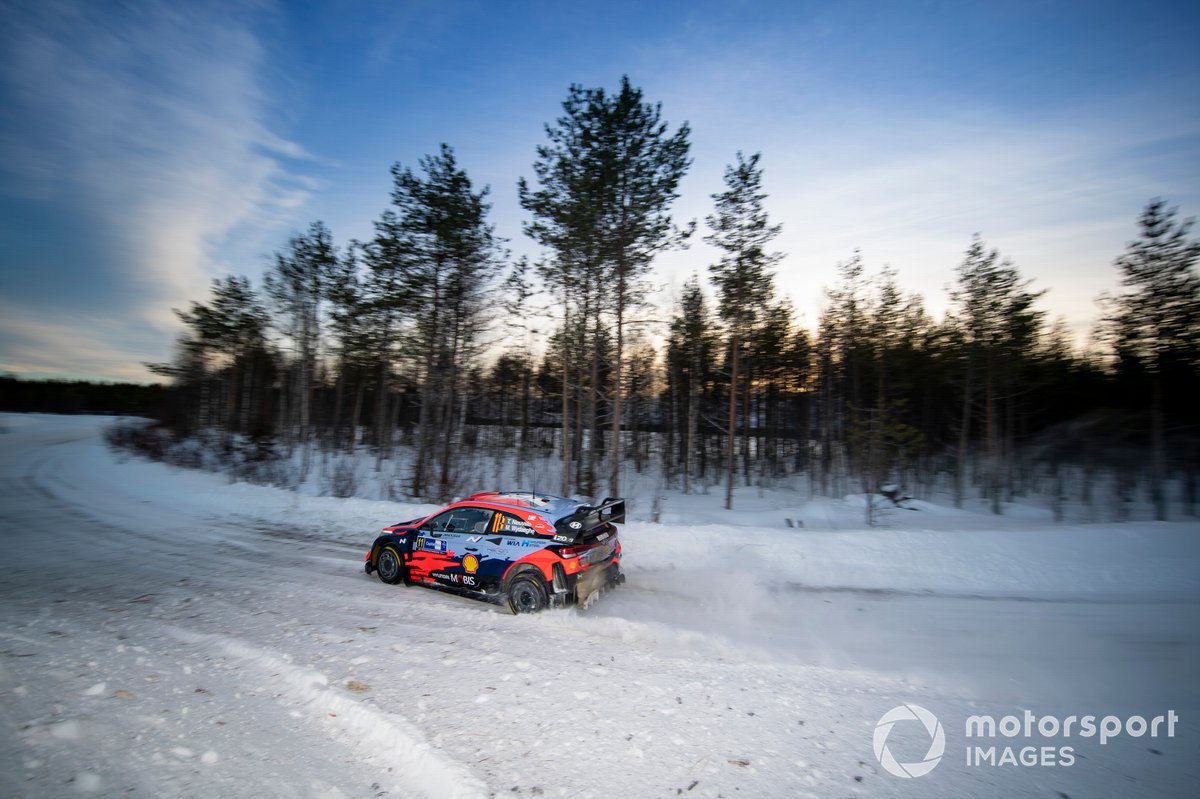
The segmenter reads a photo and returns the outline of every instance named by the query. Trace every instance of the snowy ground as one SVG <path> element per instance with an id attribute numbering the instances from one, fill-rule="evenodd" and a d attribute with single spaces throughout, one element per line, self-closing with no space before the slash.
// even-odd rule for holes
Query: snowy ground
<path id="1" fill-rule="evenodd" d="M 0 437 L 0 796 L 440 797 L 511 796 L 611 797 L 1196 796 L 1200 781 L 1200 523 L 1058 526 L 1034 511 L 997 518 L 929 505 L 887 514 L 882 528 L 863 530 L 853 501 L 790 504 L 786 496 L 746 493 L 737 504 L 752 511 L 730 524 L 716 497 L 670 497 L 660 525 L 633 521 L 622 530 L 628 583 L 589 608 L 515 618 L 485 604 L 422 589 L 385 586 L 361 572 L 362 553 L 380 526 L 422 513 L 424 506 L 310 497 L 114 456 L 101 444 L 102 419 L 6 415 Z M 1021 716 L 1027 709 L 1039 717 L 1179 715 L 1173 736 L 1053 737 L 966 739 L 970 715 Z M 883 770 L 872 747 L 876 724 L 888 710 L 907 703 L 929 708 L 944 727 L 945 755 L 934 771 L 913 780 Z M 970 744 L 1072 748 L 1073 765 L 967 765 Z M 930 734 L 915 721 L 897 723 L 886 743 L 898 762 L 920 762 L 930 746 Z"/>

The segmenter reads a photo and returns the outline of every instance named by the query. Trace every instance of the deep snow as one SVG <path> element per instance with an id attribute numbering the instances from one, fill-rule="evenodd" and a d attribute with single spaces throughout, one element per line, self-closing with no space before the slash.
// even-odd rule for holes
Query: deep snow
<path id="1" fill-rule="evenodd" d="M 881 528 L 863 529 L 855 500 L 797 503 L 788 495 L 739 494 L 736 517 L 720 509 L 718 497 L 669 495 L 661 525 L 635 520 L 622 529 L 628 583 L 588 608 L 513 618 L 494 606 L 431 591 L 387 586 L 361 573 L 361 555 L 379 527 L 433 509 L 426 506 L 305 496 L 114 455 L 100 441 L 106 419 L 5 414 L 0 435 L 0 796 L 614 796 L 1195 796 L 1200 789 L 1200 523 L 1056 525 L 1035 509 L 997 518 L 928 504 L 886 514 Z M 998 739 L 988 745 L 1074 747 L 1073 766 L 967 765 L 964 726 L 968 715 L 1021 715 L 1025 709 L 1040 715 L 1179 715 L 1174 737 Z M 874 756 L 873 732 L 884 712 L 908 702 L 930 709 L 945 727 L 946 754 L 931 774 L 911 780 L 888 775 Z M 900 722 L 887 744 L 899 761 L 921 760 L 930 739 L 915 722 Z"/>

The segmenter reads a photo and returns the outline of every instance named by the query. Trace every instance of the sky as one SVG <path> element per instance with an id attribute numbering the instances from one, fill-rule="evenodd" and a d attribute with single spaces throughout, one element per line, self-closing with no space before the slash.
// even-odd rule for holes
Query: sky
<path id="1" fill-rule="evenodd" d="M 259 280 L 273 253 L 318 218 L 330 226 L 337 244 L 367 238 L 389 199 L 391 164 L 411 166 L 446 142 L 477 186 L 490 185 L 491 220 L 514 254 L 538 254 L 523 232 L 516 182 L 532 176 L 536 150 L 572 84 L 613 89 L 626 74 L 671 125 L 690 124 L 693 161 L 672 211 L 678 221 L 703 220 L 736 152 L 761 152 L 768 213 L 782 228 L 776 286 L 794 302 L 800 323 L 813 326 L 839 265 L 859 249 L 870 274 L 892 266 L 905 290 L 922 294 L 935 318 L 945 310 L 947 288 L 975 232 L 1046 292 L 1040 306 L 1085 340 L 1098 314 L 1096 297 L 1119 288 L 1114 260 L 1137 234 L 1136 218 L 1150 199 L 1161 197 L 1187 217 L 1200 215 L 1200 10 L 1198 2 L 966 2 L 738 2 L 490 2 L 486 0 L 277 2 L 134 0 L 0 0 L 0 371 L 23 376 L 146 381 L 146 363 L 169 361 L 182 328 L 172 310 L 207 300 L 212 279 L 236 273 Z M 696 235 L 689 249 L 660 256 L 654 275 L 663 317 L 687 277 L 704 273 L 717 254 Z"/>

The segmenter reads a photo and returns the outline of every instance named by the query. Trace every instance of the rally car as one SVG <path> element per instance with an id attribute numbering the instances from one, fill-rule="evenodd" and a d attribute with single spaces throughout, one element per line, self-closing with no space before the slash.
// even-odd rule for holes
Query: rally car
<path id="1" fill-rule="evenodd" d="M 616 525 L 625 521 L 625 500 L 610 498 L 593 505 L 566 498 L 527 492 L 488 492 L 475 494 L 429 516 L 385 527 L 365 556 L 365 573 L 375 572 L 383 583 L 435 587 L 508 606 L 513 613 L 537 612 L 549 606 L 586 604 L 604 588 L 624 582 L 620 567 L 621 550 Z"/>

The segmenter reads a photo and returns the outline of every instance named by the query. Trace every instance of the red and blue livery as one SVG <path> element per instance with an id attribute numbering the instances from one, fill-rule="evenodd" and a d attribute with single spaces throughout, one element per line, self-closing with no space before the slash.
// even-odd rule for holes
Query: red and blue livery
<path id="1" fill-rule="evenodd" d="M 433 587 L 508 606 L 514 613 L 536 612 L 550 606 L 585 605 L 604 589 L 625 581 L 620 568 L 621 548 L 616 525 L 625 521 L 625 500 L 610 497 L 595 505 L 561 497 L 520 491 L 478 493 L 433 514 L 384 528 L 365 556 L 365 573 L 376 573 L 383 583 Z"/>

